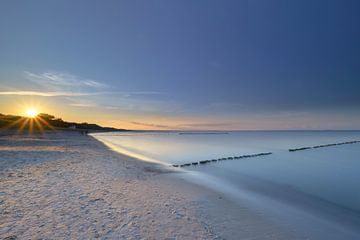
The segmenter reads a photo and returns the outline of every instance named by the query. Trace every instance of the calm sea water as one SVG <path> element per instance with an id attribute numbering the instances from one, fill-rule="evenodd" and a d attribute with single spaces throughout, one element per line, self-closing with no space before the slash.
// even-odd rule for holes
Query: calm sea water
<path id="1" fill-rule="evenodd" d="M 347 239 L 360 236 L 358 229 L 360 229 L 360 143 L 292 152 L 287 149 L 318 145 L 360 140 L 360 131 L 243 131 L 212 134 L 199 133 L 185 134 L 178 132 L 157 132 L 103 133 L 93 135 L 98 139 L 117 151 L 143 160 L 159 162 L 169 165 L 193 162 L 197 161 L 265 152 L 272 152 L 273 155 L 217 162 L 182 168 L 190 179 L 211 187 L 237 201 L 248 204 L 272 216 L 275 220 L 283 219 L 283 223 L 289 224 L 290 218 L 293 226 L 299 226 L 317 239 L 328 237 L 332 239 Z M 318 228 L 312 228 L 316 221 Z M 281 207 L 284 211 L 276 211 Z"/>

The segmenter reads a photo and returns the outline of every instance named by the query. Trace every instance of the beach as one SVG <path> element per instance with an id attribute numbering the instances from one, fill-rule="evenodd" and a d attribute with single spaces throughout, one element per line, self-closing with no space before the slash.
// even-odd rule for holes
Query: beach
<path id="1" fill-rule="evenodd" d="M 173 169 L 179 169 L 184 179 L 203 186 L 221 194 L 223 198 L 230 199 L 237 204 L 230 215 L 241 216 L 241 219 L 223 220 L 228 224 L 237 224 L 238 229 L 248 225 L 244 219 L 261 214 L 265 218 L 281 226 L 281 230 L 290 230 L 301 239 L 360 239 L 360 227 L 359 202 L 360 192 L 357 185 L 359 178 L 358 172 L 359 166 L 358 157 L 360 153 L 359 143 L 360 131 L 232 131 L 225 134 L 209 134 L 209 132 L 191 132 L 187 134 L 174 131 L 172 132 L 130 132 L 118 133 L 114 132 L 94 134 L 91 135 L 118 153 L 132 156 L 148 161 L 158 162 Z M 214 207 L 209 208 L 208 212 L 216 208 L 221 210 L 211 219 L 218 219 L 225 215 L 221 209 L 225 204 L 221 201 Z M 263 232 L 269 232 L 259 227 L 261 224 L 252 224 L 255 229 L 251 237 Z M 249 214 L 239 213 L 234 214 L 234 210 L 247 208 L 252 210 Z M 229 237 L 239 237 L 242 231 L 238 231 Z M 233 227 L 227 227 L 226 234 Z M 221 228 L 216 233 L 223 232 Z"/>
<path id="2" fill-rule="evenodd" d="M 17 135 L 2 133 L 0 140 L 0 238 L 7 239 L 179 239 L 296 239 L 292 233 L 270 221 L 256 212 L 233 203 L 222 195 L 195 184 L 191 184 L 184 180 L 181 172 L 157 164 L 140 161 L 112 151 L 102 143 L 87 135 L 82 135 L 77 132 L 46 132 L 48 133 L 31 135 L 23 134 Z"/>

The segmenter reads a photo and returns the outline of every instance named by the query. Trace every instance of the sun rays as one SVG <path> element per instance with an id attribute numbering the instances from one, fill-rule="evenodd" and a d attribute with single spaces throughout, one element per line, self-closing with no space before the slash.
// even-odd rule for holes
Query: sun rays
<path id="1" fill-rule="evenodd" d="M 34 108 L 29 108 L 27 109 L 26 110 L 26 117 L 30 118 L 34 118 L 40 113 Z"/>
<path id="2" fill-rule="evenodd" d="M 11 129 L 18 133 L 30 133 L 28 134 L 37 133 L 43 133 L 48 130 L 56 130 L 48 114 L 41 113 L 47 109 L 46 103 L 38 101 L 31 99 L 26 99 L 28 100 L 23 99 L 23 100 L 19 102 L 14 104 L 14 108 L 19 110 L 17 111 L 22 114 L 20 116 L 10 115 L 3 115 L 2 122 L 0 129 L 1 130 Z"/>
<path id="3" fill-rule="evenodd" d="M 17 133 L 20 133 L 27 132 L 30 134 L 37 132 L 44 133 L 46 129 L 47 130 L 57 130 L 46 120 L 47 119 L 42 116 L 44 114 L 39 113 L 36 109 L 32 108 L 30 108 L 25 111 L 26 115 L 27 116 L 17 117 L 19 118 L 13 121 L 9 124 L 3 127 L 3 129 L 15 129 Z"/>

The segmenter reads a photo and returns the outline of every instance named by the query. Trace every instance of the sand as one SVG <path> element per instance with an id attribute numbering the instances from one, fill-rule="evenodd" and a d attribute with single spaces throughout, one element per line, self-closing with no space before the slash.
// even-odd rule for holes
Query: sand
<path id="1" fill-rule="evenodd" d="M 220 194 L 199 186 L 186 182 L 182 173 L 156 164 L 140 161 L 114 152 L 90 136 L 84 136 L 74 132 L 59 132 L 33 135 L 7 135 L 3 133 L 0 137 L 0 239 L 178 239 L 293 239 L 290 233 L 272 223 L 259 214 L 226 199 Z"/>

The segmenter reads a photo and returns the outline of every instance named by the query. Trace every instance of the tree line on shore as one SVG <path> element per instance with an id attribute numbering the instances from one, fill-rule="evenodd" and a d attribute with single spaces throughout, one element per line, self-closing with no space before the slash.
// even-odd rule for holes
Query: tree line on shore
<path id="1" fill-rule="evenodd" d="M 126 131 L 126 129 L 121 129 L 109 127 L 103 127 L 99 125 L 91 123 L 84 122 L 80 123 L 74 122 L 68 122 L 49 114 L 43 113 L 38 114 L 36 117 L 32 118 L 21 116 L 0 114 L 0 129 L 20 129 L 24 130 L 28 129 L 37 130 L 41 130 L 64 129 L 74 129 L 96 131 Z"/>

